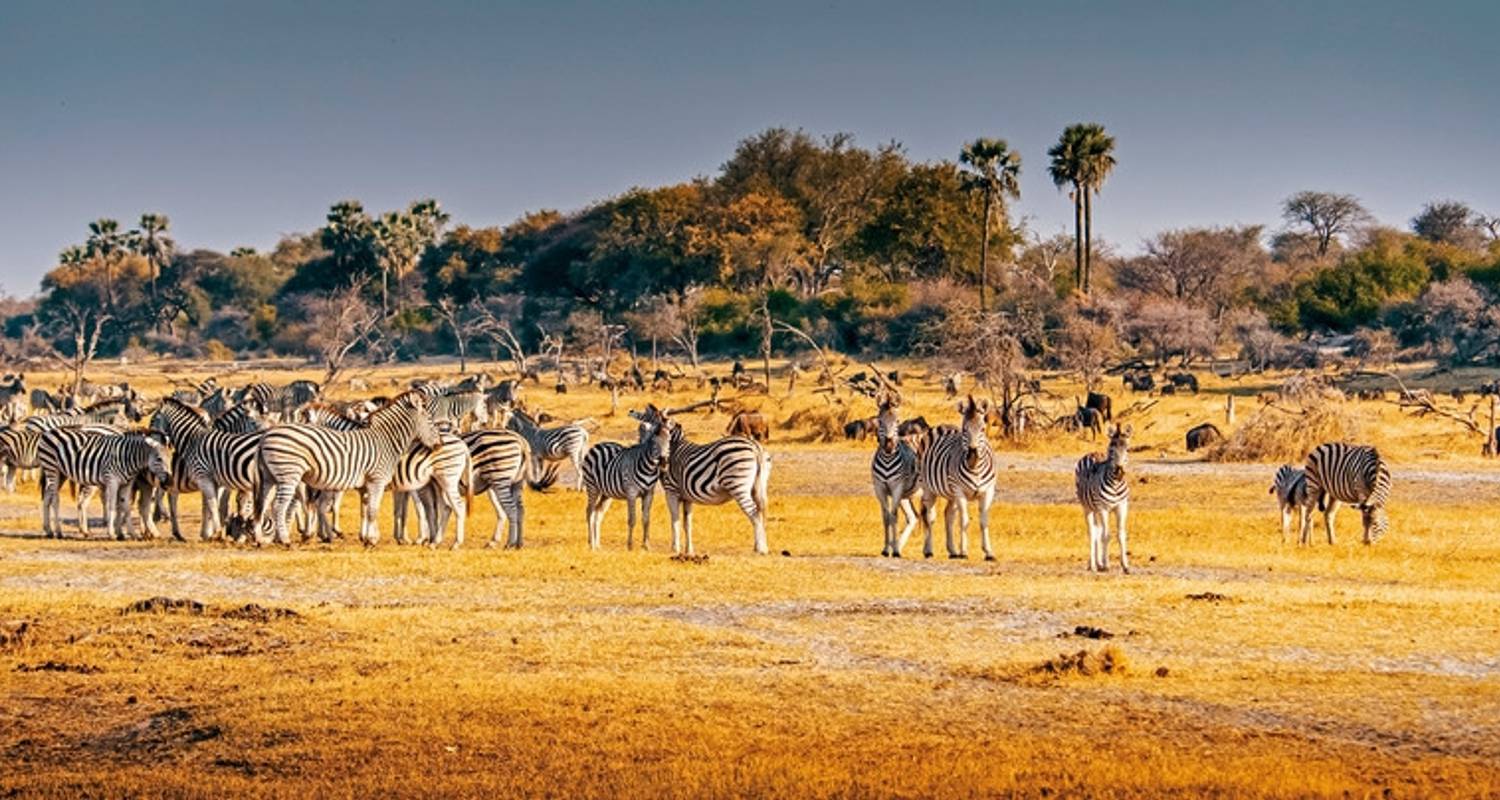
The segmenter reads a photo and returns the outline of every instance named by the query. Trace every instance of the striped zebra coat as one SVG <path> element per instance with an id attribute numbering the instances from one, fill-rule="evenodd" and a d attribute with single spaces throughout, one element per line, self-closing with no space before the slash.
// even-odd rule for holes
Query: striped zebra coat
<path id="1" fill-rule="evenodd" d="M 529 475 L 532 458 L 529 442 L 519 434 L 508 430 L 481 429 L 463 435 L 462 439 L 470 450 L 472 475 L 467 485 L 470 494 L 488 493 L 495 511 L 496 523 L 493 535 L 486 546 L 493 547 L 501 543 L 502 533 L 509 521 L 509 534 L 504 543 L 505 549 L 518 549 L 524 545 L 524 507 L 522 491 Z"/>
<path id="2" fill-rule="evenodd" d="M 523 436 L 530 446 L 532 461 L 532 474 L 536 480 L 552 462 L 568 460 L 575 470 L 575 488 L 583 489 L 582 461 L 588 447 L 589 435 L 586 429 L 575 423 L 552 428 L 542 428 L 525 410 L 511 409 L 505 427 Z"/>
<path id="3" fill-rule="evenodd" d="M 602 522 L 611 500 L 624 499 L 627 509 L 627 549 L 632 549 L 638 502 L 642 524 L 642 549 L 649 549 L 650 509 L 661 470 L 667 465 L 671 451 L 671 432 L 667 427 L 659 424 L 643 423 L 641 427 L 641 441 L 629 447 L 615 442 L 602 442 L 590 448 L 584 459 L 582 468 L 583 484 L 587 494 L 586 521 L 590 548 L 600 549 Z"/>
<path id="4" fill-rule="evenodd" d="M 1122 571 L 1128 574 L 1130 570 L 1128 553 L 1127 523 L 1129 500 L 1129 485 L 1125 470 L 1128 464 L 1129 444 L 1133 429 L 1131 425 L 1108 427 L 1109 445 L 1106 454 L 1088 454 L 1078 461 L 1075 471 L 1075 486 L 1077 498 L 1084 512 L 1089 536 L 1089 572 L 1108 572 L 1109 516 L 1113 513 L 1116 518 L 1116 532 L 1119 544 Z"/>
<path id="5" fill-rule="evenodd" d="M 0 430 L 0 463 L 5 470 L 4 483 L 7 493 L 14 493 L 18 474 L 28 473 L 38 468 L 37 449 L 41 433 L 21 425 L 10 425 Z"/>
<path id="6" fill-rule="evenodd" d="M 269 531 L 281 545 L 289 544 L 288 516 L 299 487 L 322 491 L 318 513 L 328 531 L 326 512 L 334 491 L 363 488 L 365 492 L 360 537 L 367 546 L 374 546 L 379 540 L 378 508 L 399 463 L 416 441 L 431 448 L 439 443 L 439 434 L 427 416 L 426 399 L 419 393 L 408 392 L 394 399 L 372 414 L 367 428 L 345 431 L 304 424 L 280 424 L 264 433 L 260 449 L 260 460 L 265 490 L 275 496 L 264 508 L 257 537 L 261 541 Z"/>
<path id="7" fill-rule="evenodd" d="M 85 506 L 97 487 L 102 487 L 106 533 L 113 538 L 122 539 L 136 534 L 127 507 L 132 485 L 144 472 L 163 484 L 170 479 L 171 452 L 159 434 L 153 432 L 109 433 L 70 427 L 50 430 L 42 434 L 38 446 L 38 458 L 42 476 L 43 532 L 49 538 L 62 538 L 59 502 L 60 487 L 64 481 L 72 481 L 78 488 L 78 525 L 83 537 L 91 535 Z M 150 518 L 147 498 L 143 498 L 141 513 L 149 537 L 156 537 L 155 525 Z M 116 526 L 123 515 L 123 529 Z"/>
<path id="8" fill-rule="evenodd" d="M 84 425 L 123 425 L 142 417 L 132 402 L 124 397 L 102 401 L 80 411 L 69 413 L 32 416 L 25 421 L 25 428 L 38 433 L 55 428 Z"/>
<path id="9" fill-rule="evenodd" d="M 877 446 L 871 460 L 871 476 L 874 493 L 881 510 L 884 538 L 881 555 L 899 558 L 907 540 L 920 518 L 912 499 L 919 497 L 920 486 L 917 448 L 900 435 L 896 403 L 882 402 L 876 424 Z M 897 529 L 898 514 L 905 518 L 905 524 L 898 534 Z"/>
<path id="10" fill-rule="evenodd" d="M 987 437 L 986 417 L 990 403 L 969 396 L 957 405 L 962 418 L 958 427 L 944 425 L 930 430 L 917 463 L 924 530 L 924 557 L 933 556 L 933 527 L 936 521 L 938 499 L 945 500 L 944 516 L 948 558 L 967 558 L 968 527 L 969 521 L 968 500 L 977 503 L 982 548 L 986 560 L 994 560 L 989 530 L 989 517 L 995 496 L 996 472 L 994 454 Z M 955 518 L 958 523 L 958 537 L 955 541 Z"/>
<path id="11" fill-rule="evenodd" d="M 465 537 L 467 502 L 462 495 L 464 486 L 471 485 L 471 456 L 467 445 L 460 437 L 450 433 L 443 433 L 437 446 L 429 448 L 419 443 L 414 444 L 399 464 L 389 488 L 393 492 L 394 532 L 397 543 L 405 544 L 406 507 L 408 500 L 414 500 L 419 528 L 418 543 L 435 548 L 443 542 L 449 515 L 454 516 L 456 529 L 453 549 L 461 548 Z"/>
<path id="12" fill-rule="evenodd" d="M 172 398 L 166 398 L 152 418 L 151 427 L 165 434 L 174 447 L 174 478 L 164 487 L 168 496 L 173 536 L 182 541 L 178 508 L 179 495 L 185 491 L 199 491 L 202 496 L 201 540 L 208 542 L 218 537 L 221 527 L 220 497 L 230 491 L 239 492 L 238 517 L 247 518 L 261 478 L 258 457 L 262 434 L 258 431 L 243 433 L 217 429 L 206 411 Z"/>
<path id="13" fill-rule="evenodd" d="M 1281 540 L 1284 544 L 1295 513 L 1300 531 L 1304 521 L 1310 517 L 1315 500 L 1309 496 L 1305 470 L 1286 463 L 1277 470 L 1268 492 L 1276 497 L 1281 517 Z"/>
<path id="14" fill-rule="evenodd" d="M 1328 442 L 1319 446 L 1309 456 L 1305 467 L 1308 497 L 1323 512 L 1328 543 L 1334 544 L 1334 518 L 1340 503 L 1352 504 L 1362 512 L 1363 543 L 1372 544 L 1388 532 L 1389 522 L 1386 509 L 1391 489 L 1391 478 L 1388 466 L 1374 447 Z M 1310 540 L 1311 516 L 1310 510 L 1303 518 L 1301 544 L 1308 544 Z"/>
<path id="15" fill-rule="evenodd" d="M 755 553 L 769 553 L 766 531 L 768 508 L 768 485 L 771 468 L 771 456 L 760 444 L 746 437 L 730 436 L 705 444 L 689 443 L 677 421 L 668 418 L 667 414 L 650 405 L 646 414 L 670 432 L 670 453 L 666 470 L 661 473 L 661 481 L 672 523 L 672 544 L 674 552 L 693 553 L 692 514 L 694 504 L 716 505 L 734 501 L 752 523 Z"/>

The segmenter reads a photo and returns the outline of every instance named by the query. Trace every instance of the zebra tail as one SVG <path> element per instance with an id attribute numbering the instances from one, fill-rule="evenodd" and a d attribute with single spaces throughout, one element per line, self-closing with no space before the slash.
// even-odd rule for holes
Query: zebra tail
<path id="1" fill-rule="evenodd" d="M 474 493 L 474 483 L 472 463 L 472 457 L 466 461 L 465 476 L 465 494 L 464 494 L 466 514 L 472 510 Z"/>
<path id="2" fill-rule="evenodd" d="M 540 475 L 535 475 L 533 470 L 533 476 L 527 479 L 528 486 L 535 491 L 546 491 L 556 484 L 559 472 L 559 468 L 554 464 L 550 463 L 546 463 L 542 468 Z"/>

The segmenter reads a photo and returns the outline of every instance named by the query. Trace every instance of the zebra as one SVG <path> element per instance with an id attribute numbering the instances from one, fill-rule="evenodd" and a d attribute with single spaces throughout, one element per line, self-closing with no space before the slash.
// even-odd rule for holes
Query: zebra
<path id="1" fill-rule="evenodd" d="M 947 553 L 950 559 L 967 558 L 969 513 L 968 502 L 973 499 L 977 503 L 982 547 L 986 562 L 995 560 L 989 534 L 989 516 L 995 497 L 996 472 L 994 454 L 987 437 L 986 415 L 990 409 L 988 400 L 975 401 L 971 394 L 956 405 L 962 419 L 958 426 L 942 425 L 930 430 L 917 465 L 924 532 L 924 558 L 933 556 L 933 527 L 936 521 L 937 500 L 943 499 Z M 958 537 L 955 545 L 955 516 L 958 520 Z"/>
<path id="2" fill-rule="evenodd" d="M 916 448 L 899 435 L 899 418 L 896 411 L 898 405 L 893 399 L 881 402 L 876 428 L 877 446 L 871 461 L 871 476 L 875 496 L 880 506 L 884 533 L 884 544 L 880 555 L 900 558 L 902 549 L 919 518 L 912 499 L 919 492 L 918 455 Z M 905 517 L 906 523 L 898 536 L 896 527 L 898 513 Z"/>
<path id="3" fill-rule="evenodd" d="M 599 550 L 602 522 L 611 500 L 624 499 L 628 510 L 627 549 L 633 549 L 633 535 L 637 516 L 636 505 L 639 500 L 642 529 L 642 549 L 649 550 L 650 509 L 661 470 L 668 462 L 671 451 L 671 432 L 666 426 L 642 421 L 640 442 L 632 446 L 611 442 L 602 442 L 591 447 L 584 458 L 581 472 L 587 496 L 586 518 L 590 549 Z M 641 419 L 645 416 L 631 412 L 632 417 Z"/>
<path id="4" fill-rule="evenodd" d="M 284 414 L 289 413 L 302 406 L 315 401 L 321 396 L 322 387 L 314 381 L 302 379 L 293 381 L 279 391 L 277 398 L 278 403 L 276 410 Z"/>
<path id="5" fill-rule="evenodd" d="M 378 508 L 398 464 L 416 440 L 431 448 L 439 443 L 439 434 L 428 417 L 425 396 L 410 392 L 397 397 L 372 414 L 367 428 L 345 431 L 298 423 L 279 425 L 264 433 L 259 452 L 265 492 L 274 492 L 274 501 L 264 506 L 257 536 L 258 544 L 268 531 L 274 532 L 276 543 L 289 545 L 288 515 L 299 485 L 323 492 L 318 511 L 326 532 L 326 508 L 333 491 L 360 488 L 365 490 L 360 537 L 365 546 L 374 546 L 379 540 Z"/>
<path id="6" fill-rule="evenodd" d="M 481 429 L 461 435 L 471 454 L 472 476 L 467 484 L 469 496 L 481 492 L 489 493 L 496 515 L 496 526 L 492 537 L 485 547 L 492 548 L 499 544 L 508 519 L 509 533 L 504 545 L 505 549 L 518 549 L 523 546 L 524 510 L 522 491 L 532 460 L 530 445 L 526 438 L 510 430 Z"/>
<path id="7" fill-rule="evenodd" d="M 242 402 L 248 399 L 253 399 L 259 402 L 261 407 L 269 409 L 277 406 L 277 400 L 280 395 L 280 390 L 266 382 L 254 382 L 232 393 L 231 398 L 234 403 Z"/>
<path id="8" fill-rule="evenodd" d="M 95 488 L 102 485 L 106 534 L 120 540 L 136 534 L 127 507 L 131 486 L 142 473 L 149 473 L 153 479 L 164 483 L 170 480 L 171 451 L 158 433 L 150 431 L 110 435 L 79 428 L 56 428 L 43 433 L 38 444 L 38 459 L 41 467 L 43 532 L 47 538 L 62 538 L 58 491 L 63 481 L 72 481 L 78 488 L 78 523 L 82 535 L 87 538 L 90 533 L 85 507 Z M 157 532 L 143 498 L 141 513 L 149 538 L 156 538 Z M 124 531 L 116 530 L 117 516 L 123 508 Z"/>
<path id="9" fill-rule="evenodd" d="M 31 412 L 23 373 L 7 377 L 6 383 L 0 384 L 0 423 L 9 424 L 23 420 Z"/>
<path id="10" fill-rule="evenodd" d="M 39 433 L 55 428 L 91 424 L 122 425 L 129 421 L 137 421 L 143 417 L 136 405 L 128 398 L 115 398 L 101 401 L 74 413 L 50 414 L 29 417 L 25 422 L 25 428 Z"/>
<path id="11" fill-rule="evenodd" d="M 434 548 L 442 544 L 449 514 L 455 517 L 455 538 L 453 549 L 461 547 L 465 538 L 467 504 L 461 497 L 466 478 L 471 468 L 471 458 L 467 444 L 459 437 L 450 433 L 443 433 L 437 446 L 430 448 L 416 442 L 398 465 L 389 487 L 393 494 L 394 530 L 396 541 L 405 545 L 406 506 L 408 499 L 414 499 L 420 532 L 418 541 Z"/>
<path id="12" fill-rule="evenodd" d="M 483 392 L 477 391 L 452 392 L 438 395 L 429 399 L 429 410 L 434 422 L 447 421 L 462 426 L 471 416 L 476 424 L 483 426 L 490 422 L 489 407 Z"/>
<path id="13" fill-rule="evenodd" d="M 1302 519 L 1310 515 L 1314 500 L 1309 495 L 1305 470 L 1285 463 L 1277 471 L 1270 487 L 1269 493 L 1276 496 L 1281 515 L 1281 540 L 1284 544 L 1295 512 L 1300 526 Z"/>
<path id="14" fill-rule="evenodd" d="M 4 483 L 7 493 L 14 493 L 17 475 L 37 468 L 37 450 L 40 434 L 22 425 L 12 424 L 0 430 L 0 464 L 3 464 L 5 472 Z"/>
<path id="15" fill-rule="evenodd" d="M 768 512 L 768 485 L 771 468 L 771 457 L 764 447 L 749 438 L 736 436 L 725 437 L 705 445 L 687 441 L 681 425 L 653 405 L 647 408 L 647 417 L 670 431 L 670 451 L 666 470 L 661 473 L 661 481 L 672 523 L 672 548 L 674 552 L 693 554 L 692 513 L 694 504 L 717 505 L 734 500 L 752 523 L 755 553 L 769 553 L 766 532 L 766 520 Z"/>
<path id="16" fill-rule="evenodd" d="M 1334 517 L 1341 502 L 1352 504 L 1362 512 L 1363 544 L 1373 544 L 1388 532 L 1389 520 L 1385 510 L 1391 490 L 1391 478 L 1388 466 L 1374 447 L 1335 443 L 1319 445 L 1309 456 L 1305 466 L 1308 501 L 1323 512 L 1328 543 L 1334 544 Z M 1301 544 L 1309 544 L 1311 529 L 1311 508 L 1304 512 L 1301 530 Z"/>
<path id="17" fill-rule="evenodd" d="M 1129 443 L 1134 427 L 1128 424 L 1122 427 L 1112 425 L 1108 428 L 1109 442 L 1107 452 L 1104 456 L 1097 453 L 1086 455 L 1078 461 L 1075 471 L 1075 485 L 1078 500 L 1084 512 L 1089 535 L 1089 572 L 1108 572 L 1109 520 L 1110 512 L 1116 514 L 1122 572 L 1130 573 L 1127 544 L 1127 520 L 1129 500 L 1129 487 L 1125 472 L 1128 461 Z"/>
<path id="18" fill-rule="evenodd" d="M 164 487 L 169 499 L 173 538 L 182 540 L 178 511 L 178 500 L 181 492 L 196 490 L 202 494 L 202 516 L 199 537 L 204 541 L 215 539 L 221 524 L 219 505 L 221 492 L 235 491 L 240 494 L 238 517 L 249 516 L 250 504 L 259 485 L 260 474 L 257 460 L 262 434 L 258 431 L 242 433 L 215 429 L 206 411 L 172 398 L 166 398 L 151 420 L 152 429 L 164 433 L 173 444 L 175 459 L 173 480 Z"/>
<path id="19" fill-rule="evenodd" d="M 253 399 L 238 403 L 213 416 L 212 423 L 213 430 L 234 433 L 254 433 L 264 430 L 266 426 L 262 418 L 267 410 Z"/>
<path id="20" fill-rule="evenodd" d="M 547 463 L 568 459 L 575 470 L 575 489 L 583 490 L 582 462 L 588 446 L 589 435 L 586 429 L 577 423 L 573 423 L 553 428 L 541 428 L 533 417 L 522 409 L 510 409 L 506 427 L 526 438 L 531 450 L 533 475 L 540 475 Z"/>

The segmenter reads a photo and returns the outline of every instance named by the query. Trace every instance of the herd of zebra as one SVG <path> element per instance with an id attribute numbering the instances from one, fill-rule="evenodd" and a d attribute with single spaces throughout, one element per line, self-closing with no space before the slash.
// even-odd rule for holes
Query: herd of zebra
<path id="1" fill-rule="evenodd" d="M 769 552 L 766 531 L 771 456 L 760 441 L 732 434 L 706 444 L 690 442 L 670 412 L 651 405 L 629 414 L 639 424 L 635 443 L 602 442 L 589 447 L 589 426 L 577 422 L 548 428 L 509 395 L 473 379 L 454 385 L 422 381 L 395 397 L 339 405 L 324 401 L 317 384 L 299 380 L 281 388 L 258 382 L 232 392 L 211 379 L 163 399 L 146 415 L 137 394 L 127 391 L 75 410 L 20 416 L 0 431 L 0 458 L 9 492 L 21 470 L 40 470 L 43 535 L 60 538 L 59 493 L 65 483 L 76 487 L 80 532 L 90 535 L 85 503 L 102 489 L 106 534 L 118 538 L 135 537 L 131 501 L 149 538 L 159 536 L 155 521 L 169 518 L 173 537 L 183 539 L 177 511 L 181 493 L 199 493 L 202 500 L 200 539 L 290 543 L 294 521 L 303 540 L 339 538 L 338 511 L 341 495 L 354 489 L 362 496 L 359 541 L 372 547 L 381 539 L 377 515 L 385 491 L 393 492 L 395 539 L 406 544 L 406 507 L 413 504 L 419 524 L 415 542 L 440 547 L 452 519 L 455 548 L 463 545 L 468 508 L 475 493 L 488 493 L 497 516 L 490 544 L 520 549 L 524 541 L 523 488 L 543 489 L 556 482 L 560 463 L 570 461 L 585 499 L 589 545 L 600 548 L 602 519 L 614 499 L 627 502 L 627 547 L 633 547 L 638 508 L 644 548 L 649 547 L 650 509 L 658 483 L 667 499 L 673 552 L 693 553 L 693 506 L 734 502 L 751 522 L 756 553 Z M 881 394 L 871 475 L 885 530 L 882 556 L 899 557 L 917 523 L 924 525 L 924 556 L 932 557 L 938 501 L 943 501 L 947 556 L 968 557 L 969 502 L 976 503 L 983 555 L 994 560 L 988 520 L 996 495 L 996 457 L 988 438 L 989 402 L 968 397 L 958 402 L 958 423 L 909 431 L 899 418 L 900 394 Z M 1304 468 L 1281 466 L 1271 488 L 1281 507 L 1283 541 L 1294 516 L 1300 514 L 1301 542 L 1308 544 L 1314 508 L 1323 513 L 1329 542 L 1333 543 L 1334 515 L 1342 502 L 1362 510 L 1365 543 L 1372 543 L 1388 529 L 1389 470 L 1375 448 L 1327 443 L 1313 450 Z M 1075 490 L 1089 531 L 1089 571 L 1107 571 L 1112 526 L 1122 571 L 1130 572 L 1126 527 L 1131 488 L 1126 475 L 1133 427 L 1110 425 L 1106 453 L 1085 455 L 1075 466 Z M 124 427 L 150 417 L 144 428 Z"/>

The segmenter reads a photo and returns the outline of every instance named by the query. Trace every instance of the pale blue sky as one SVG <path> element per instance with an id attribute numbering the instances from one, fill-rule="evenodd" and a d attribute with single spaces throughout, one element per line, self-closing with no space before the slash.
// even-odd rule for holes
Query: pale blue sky
<path id="1" fill-rule="evenodd" d="M 862 143 L 899 139 L 915 159 L 953 158 L 964 140 L 983 134 L 1007 138 L 1024 156 L 1021 212 L 1045 233 L 1062 229 L 1071 208 L 1045 177 L 1045 149 L 1068 122 L 1098 120 L 1117 135 L 1120 166 L 1097 204 L 1098 232 L 1128 250 L 1160 228 L 1213 223 L 1275 223 L 1279 198 L 1306 187 L 1353 192 L 1387 223 L 1402 224 L 1430 198 L 1457 198 L 1499 214 L 1500 2 L 1081 3 L 698 3 L 76 2 L 8 0 L 0 4 L 0 287 L 23 296 L 96 216 L 132 221 L 144 210 L 167 212 L 185 246 L 269 248 L 281 234 L 316 228 L 330 203 L 351 196 L 380 211 L 433 195 L 461 222 L 498 225 L 539 206 L 570 210 L 636 185 L 660 184 L 716 172 L 738 139 L 771 125 L 853 132 Z"/>

